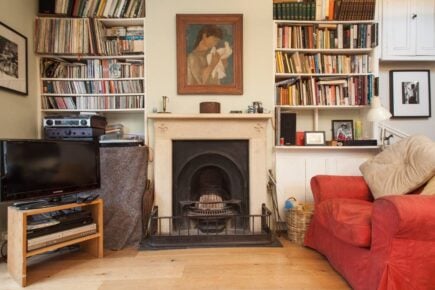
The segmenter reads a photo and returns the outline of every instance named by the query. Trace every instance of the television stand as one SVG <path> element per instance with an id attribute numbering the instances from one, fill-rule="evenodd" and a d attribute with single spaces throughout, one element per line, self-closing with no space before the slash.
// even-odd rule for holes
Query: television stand
<path id="1" fill-rule="evenodd" d="M 63 247 L 78 244 L 89 253 L 98 258 L 103 258 L 103 202 L 100 198 L 87 203 L 70 203 L 61 205 L 42 208 L 22 210 L 13 206 L 8 206 L 8 247 L 7 252 L 8 260 L 7 267 L 10 274 L 17 283 L 23 287 L 27 285 L 27 261 L 30 257 L 59 249 Z M 27 220 L 29 216 L 74 208 L 78 207 L 85 208 L 91 211 L 93 220 L 97 227 L 97 232 L 93 234 L 82 236 L 33 250 L 28 250 L 27 243 Z"/>

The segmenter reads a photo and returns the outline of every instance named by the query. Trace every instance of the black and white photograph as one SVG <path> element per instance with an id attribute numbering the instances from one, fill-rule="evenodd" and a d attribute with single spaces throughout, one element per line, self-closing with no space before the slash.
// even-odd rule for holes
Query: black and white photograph
<path id="1" fill-rule="evenodd" d="M 390 73 L 390 110 L 393 118 L 427 118 L 431 116 L 430 93 L 430 70 L 392 70 Z"/>
<path id="2" fill-rule="evenodd" d="M 3 23 L 0 22 L 0 88 L 27 96 L 28 91 L 27 82 L 27 38 Z"/>
<path id="3" fill-rule="evenodd" d="M 418 104 L 419 102 L 419 82 L 417 81 L 408 81 L 406 82 L 402 82 L 402 104 Z"/>
<path id="4" fill-rule="evenodd" d="M 18 78 L 18 48 L 17 44 L 1 36 L 0 37 L 0 72 L 7 75 Z"/>
<path id="5" fill-rule="evenodd" d="M 332 132 L 333 140 L 340 141 L 346 141 L 353 140 L 353 120 L 332 120 Z"/>

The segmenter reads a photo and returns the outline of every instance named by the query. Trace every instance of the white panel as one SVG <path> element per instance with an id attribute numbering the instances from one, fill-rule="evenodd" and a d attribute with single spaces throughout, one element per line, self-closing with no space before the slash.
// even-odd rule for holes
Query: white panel
<path id="1" fill-rule="evenodd" d="M 415 2 L 415 4 L 417 29 L 416 32 L 417 36 L 416 47 L 416 55 L 435 55 L 435 0 L 419 0 Z"/>
<path id="2" fill-rule="evenodd" d="M 412 0 L 385 0 L 383 8 L 383 31 L 384 29 L 383 38 L 384 52 L 389 56 L 398 56 L 415 55 L 415 20 L 412 19 Z"/>
<path id="3" fill-rule="evenodd" d="M 348 158 L 338 158 L 334 161 L 336 161 L 336 170 L 337 168 L 336 174 L 339 175 L 361 175 L 361 173 L 359 169 L 360 164 L 361 164 L 368 159 L 366 158 L 359 158 L 352 157 Z"/>

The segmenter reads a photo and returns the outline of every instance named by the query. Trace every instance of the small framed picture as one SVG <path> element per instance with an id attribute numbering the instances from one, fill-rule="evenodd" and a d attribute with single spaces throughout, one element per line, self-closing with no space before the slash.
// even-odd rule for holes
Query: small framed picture
<path id="1" fill-rule="evenodd" d="M 393 118 L 426 118 L 431 117 L 430 86 L 430 70 L 392 70 L 390 73 L 390 108 Z"/>
<path id="2" fill-rule="evenodd" d="M 354 139 L 353 134 L 353 120 L 332 120 L 332 139 L 338 141 L 343 141 L 352 140 Z"/>
<path id="3" fill-rule="evenodd" d="M 323 146 L 326 144 L 325 139 L 325 132 L 323 131 L 305 131 L 304 134 L 304 144 L 307 146 Z"/>

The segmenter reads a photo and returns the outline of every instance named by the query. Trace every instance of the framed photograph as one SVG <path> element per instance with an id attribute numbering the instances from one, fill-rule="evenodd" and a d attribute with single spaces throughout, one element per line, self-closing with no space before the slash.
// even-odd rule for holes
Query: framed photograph
<path id="1" fill-rule="evenodd" d="M 353 120 L 332 120 L 332 139 L 338 141 L 343 141 L 352 140 L 354 139 L 353 132 Z"/>
<path id="2" fill-rule="evenodd" d="M 323 131 L 305 131 L 304 134 L 304 144 L 307 146 L 323 146 L 326 144 L 325 139 L 325 132 Z"/>
<path id="3" fill-rule="evenodd" d="M 239 95 L 243 93 L 243 74 L 242 70 L 243 50 L 243 14 L 176 14 L 177 46 L 177 84 L 178 94 L 228 94 Z"/>
<path id="4" fill-rule="evenodd" d="M 390 72 L 390 109 L 393 118 L 426 118 L 431 117 L 430 74 L 430 70 L 394 70 Z"/>
<path id="5" fill-rule="evenodd" d="M 24 95 L 28 95 L 27 64 L 27 38 L 21 34 L 1 22 L 0 23 L 0 88 Z"/>

